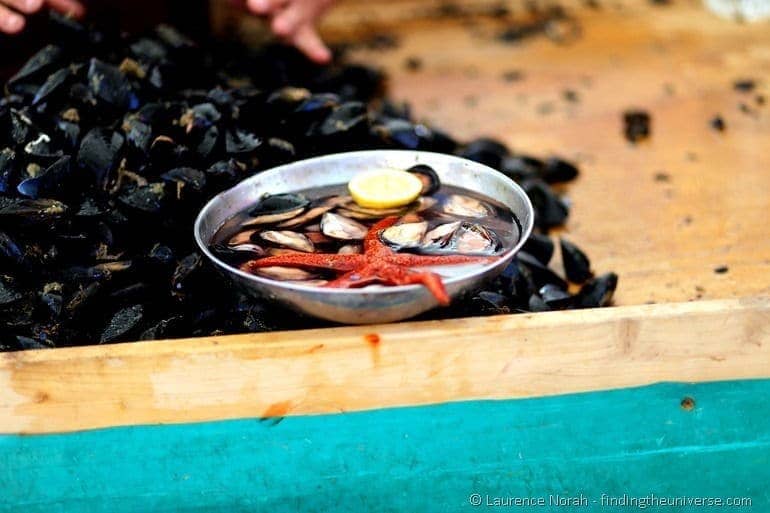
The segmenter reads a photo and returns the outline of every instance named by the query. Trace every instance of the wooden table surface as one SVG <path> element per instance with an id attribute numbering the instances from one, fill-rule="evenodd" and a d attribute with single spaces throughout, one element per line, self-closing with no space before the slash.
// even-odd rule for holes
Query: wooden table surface
<path id="1" fill-rule="evenodd" d="M 613 270 L 621 276 L 616 304 L 633 304 L 736 297 L 770 293 L 770 105 L 758 106 L 757 96 L 770 97 L 770 22 L 744 24 L 718 18 L 696 1 L 675 0 L 668 6 L 638 1 L 612 2 L 601 0 L 598 9 L 579 3 L 561 2 L 578 21 L 583 33 L 575 42 L 560 45 L 541 35 L 507 45 L 494 38 L 509 21 L 523 19 L 521 3 L 507 3 L 511 10 L 508 20 L 473 15 L 462 19 L 425 16 L 439 9 L 438 2 L 392 0 L 369 2 L 346 1 L 330 16 L 325 29 L 331 40 L 381 31 L 397 37 L 398 45 L 391 50 L 353 50 L 351 59 L 382 67 L 390 75 L 390 93 L 395 99 L 408 101 L 419 118 L 466 139 L 486 135 L 506 141 L 514 150 L 537 155 L 558 154 L 581 162 L 582 176 L 567 189 L 574 206 L 565 235 L 586 249 L 598 272 Z M 634 147 L 622 137 L 622 112 L 630 108 L 646 109 L 652 115 L 652 138 Z M 755 78 L 758 87 L 751 94 L 733 90 L 734 79 Z M 708 122 L 719 113 L 728 127 L 723 133 L 712 129 Z M 460 3 L 471 11 L 482 11 L 490 3 L 477 0 Z M 421 70 L 411 72 L 404 63 L 413 56 L 422 62 Z M 523 79 L 509 82 L 501 77 L 508 71 L 521 71 Z M 575 91 L 577 102 L 565 100 L 565 90 Z M 719 266 L 729 267 L 724 275 L 713 272 Z M 749 114 L 740 110 L 741 102 L 751 107 Z"/>

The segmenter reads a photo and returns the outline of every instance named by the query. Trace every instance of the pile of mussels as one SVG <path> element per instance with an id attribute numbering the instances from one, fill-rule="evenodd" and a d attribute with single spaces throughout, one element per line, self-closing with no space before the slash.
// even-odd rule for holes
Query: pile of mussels
<path id="1" fill-rule="evenodd" d="M 578 169 L 559 158 L 542 160 L 510 152 L 503 144 L 484 138 L 463 145 L 445 133 L 413 121 L 407 108 L 382 99 L 383 75 L 367 67 L 337 64 L 318 68 L 289 48 L 274 45 L 251 51 L 226 42 L 197 45 L 168 25 L 146 34 L 128 37 L 107 34 L 61 17 L 52 17 L 51 44 L 38 51 L 6 85 L 6 95 L 0 102 L 0 351 L 321 326 L 311 318 L 298 323 L 296 315 L 271 304 L 248 299 L 232 291 L 196 250 L 192 235 L 193 220 L 204 203 L 215 194 L 255 173 L 276 165 L 325 153 L 372 148 L 408 148 L 457 154 L 492 166 L 522 184 L 536 207 L 538 232 L 513 264 L 481 292 L 431 314 L 431 318 L 603 306 L 610 301 L 618 279 L 613 273 L 593 278 L 586 255 L 564 240 L 561 244 L 566 273 L 574 294 L 569 294 L 567 281 L 547 267 L 555 250 L 547 231 L 566 222 L 569 206 L 548 185 L 573 179 Z"/>

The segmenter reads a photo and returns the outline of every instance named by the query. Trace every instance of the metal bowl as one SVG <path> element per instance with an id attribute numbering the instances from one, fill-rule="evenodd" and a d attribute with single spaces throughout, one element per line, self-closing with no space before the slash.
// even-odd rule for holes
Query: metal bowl
<path id="1" fill-rule="evenodd" d="M 256 174 L 213 198 L 198 215 L 194 229 L 195 239 L 201 250 L 220 270 L 250 295 L 275 301 L 311 316 L 346 324 L 363 324 L 392 322 L 412 317 L 438 306 L 437 301 L 425 287 L 416 285 L 355 289 L 329 289 L 276 281 L 245 273 L 216 258 L 209 250 L 208 246 L 216 232 L 228 219 L 257 202 L 264 193 L 276 194 L 345 183 L 362 170 L 380 168 L 406 169 L 417 164 L 427 164 L 435 169 L 443 183 L 479 192 L 509 207 L 521 224 L 521 237 L 517 244 L 494 262 L 463 275 L 445 278 L 444 283 L 450 297 L 455 298 L 464 293 L 480 287 L 484 281 L 501 273 L 528 238 L 532 230 L 534 213 L 531 203 L 523 190 L 511 180 L 493 169 L 478 163 L 448 155 L 427 152 L 392 150 L 371 150 L 330 155 L 296 162 Z"/>

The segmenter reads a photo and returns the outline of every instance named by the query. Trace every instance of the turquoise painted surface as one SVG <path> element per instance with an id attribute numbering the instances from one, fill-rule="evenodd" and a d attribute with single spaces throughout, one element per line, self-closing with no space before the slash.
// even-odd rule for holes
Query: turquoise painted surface
<path id="1" fill-rule="evenodd" d="M 332 512 L 611 511 L 770 511 L 770 380 L 693 384 L 663 384 L 640 388 L 524 400 L 466 402 L 355 413 L 266 420 L 255 419 L 183 425 L 118 428 L 64 435 L 0 436 L 0 512 L 28 513 L 161 512 Z M 624 496 L 751 497 L 752 507 L 737 508 L 675 507 L 601 507 L 601 495 Z M 551 494 L 574 498 L 582 494 L 590 502 L 584 506 L 486 506 L 497 497 L 548 501 Z M 696 406 L 688 412 L 679 405 L 684 397 L 693 397 Z M 482 505 L 474 508 L 468 501 L 472 493 L 481 494 Z"/>

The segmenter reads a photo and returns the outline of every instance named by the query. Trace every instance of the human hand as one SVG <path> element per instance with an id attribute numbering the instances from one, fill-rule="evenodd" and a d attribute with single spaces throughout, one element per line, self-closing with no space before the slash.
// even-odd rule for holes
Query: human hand
<path id="1" fill-rule="evenodd" d="M 77 17 L 83 16 L 85 10 L 83 5 L 78 0 L 0 0 L 0 32 L 8 34 L 16 34 L 22 31 L 26 24 L 25 16 L 33 14 L 47 6 L 63 13 Z"/>
<path id="2" fill-rule="evenodd" d="M 270 20 L 271 28 L 275 34 L 296 47 L 310 59 L 321 64 L 329 62 L 332 56 L 331 52 L 322 40 L 317 30 L 317 23 L 332 4 L 334 0 L 246 0 L 246 7 L 255 14 L 266 17 Z"/>

